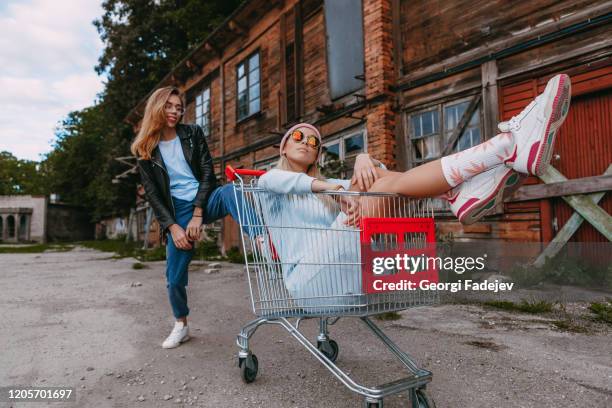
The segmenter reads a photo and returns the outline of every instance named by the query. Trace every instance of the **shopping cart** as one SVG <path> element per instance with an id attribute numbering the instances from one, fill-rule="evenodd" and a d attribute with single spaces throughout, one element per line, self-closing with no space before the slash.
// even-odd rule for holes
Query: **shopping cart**
<path id="1" fill-rule="evenodd" d="M 414 256 L 425 254 L 432 256 L 435 249 L 435 233 L 432 203 L 426 199 L 414 199 L 387 193 L 329 192 L 299 195 L 295 194 L 279 195 L 258 187 L 256 179 L 266 171 L 238 169 L 227 166 L 226 177 L 234 183 L 244 253 L 252 308 L 257 318 L 244 326 L 236 339 L 239 347 L 238 362 L 243 380 L 247 383 L 254 381 L 258 371 L 258 360 L 249 347 L 249 340 L 260 325 L 275 324 L 283 327 L 349 389 L 363 396 L 365 407 L 383 407 L 383 398 L 406 391 L 414 408 L 430 408 L 435 406 L 425 389 L 432 378 L 432 372 L 418 367 L 411 356 L 399 349 L 369 317 L 373 315 L 438 303 L 437 291 L 405 290 L 399 291 L 379 290 L 383 282 L 394 283 L 424 279 L 437 282 L 437 270 L 423 268 L 412 274 L 390 266 L 374 272 L 372 265 L 374 258 L 407 254 Z M 407 368 L 408 376 L 392 382 L 371 387 L 358 384 L 335 364 L 339 351 L 338 343 L 329 337 L 329 327 L 342 317 L 358 317 Z M 319 319 L 319 333 L 314 344 L 300 331 L 300 321 L 312 318 Z M 360 201 L 357 227 L 345 225 L 348 202 Z M 308 219 L 325 220 L 325 228 L 309 223 Z"/>

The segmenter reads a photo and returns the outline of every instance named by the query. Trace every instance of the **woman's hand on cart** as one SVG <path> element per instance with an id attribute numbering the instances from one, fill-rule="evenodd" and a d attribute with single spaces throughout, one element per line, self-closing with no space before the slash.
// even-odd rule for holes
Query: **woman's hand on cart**
<path id="1" fill-rule="evenodd" d="M 345 220 L 344 224 L 348 226 L 358 227 L 361 217 L 361 205 L 358 196 L 348 195 L 339 195 L 338 200 L 340 204 L 341 211 L 347 215 L 347 219 Z"/>
<path id="2" fill-rule="evenodd" d="M 362 192 L 370 189 L 370 188 L 378 178 L 377 167 L 370 155 L 365 153 L 357 155 L 355 162 L 353 176 L 351 180 L 351 184 L 357 184 Z"/>
<path id="3" fill-rule="evenodd" d="M 169 228 L 174 244 L 178 249 L 185 250 L 191 250 L 193 246 L 189 240 L 187 235 L 181 226 L 177 224 L 172 224 Z"/>

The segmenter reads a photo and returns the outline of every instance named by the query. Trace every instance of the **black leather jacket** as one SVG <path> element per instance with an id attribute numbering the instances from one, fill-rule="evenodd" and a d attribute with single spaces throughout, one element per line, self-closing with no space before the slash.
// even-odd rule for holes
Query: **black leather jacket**
<path id="1" fill-rule="evenodd" d="M 203 131 L 199 125 L 178 123 L 175 129 L 180 141 L 185 158 L 195 177 L 200 182 L 194 205 L 202 208 L 204 214 L 210 193 L 219 185 L 214 170 L 213 161 L 207 145 Z M 151 160 L 138 159 L 137 163 L 146 197 L 152 208 L 156 218 L 161 228 L 162 242 L 169 226 L 176 223 L 174 207 L 170 192 L 170 180 L 159 148 L 156 146 L 153 151 Z"/>

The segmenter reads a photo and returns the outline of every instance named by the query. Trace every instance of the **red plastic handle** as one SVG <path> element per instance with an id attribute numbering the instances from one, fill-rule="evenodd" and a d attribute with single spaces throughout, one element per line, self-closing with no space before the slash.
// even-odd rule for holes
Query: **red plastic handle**
<path id="1" fill-rule="evenodd" d="M 266 170 L 240 169 L 234 169 L 231 165 L 227 165 L 225 171 L 226 176 L 229 181 L 235 181 L 237 177 L 235 176 L 237 175 L 254 176 L 258 177 L 266 173 Z"/>

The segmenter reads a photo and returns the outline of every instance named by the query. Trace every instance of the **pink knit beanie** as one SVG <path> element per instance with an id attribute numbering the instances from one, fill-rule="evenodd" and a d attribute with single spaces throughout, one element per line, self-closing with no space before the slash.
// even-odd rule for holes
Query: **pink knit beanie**
<path id="1" fill-rule="evenodd" d="M 287 140 L 294 130 L 304 127 L 313 130 L 314 134 L 319 140 L 319 142 L 322 142 L 320 133 L 318 129 L 314 126 L 310 124 L 306 123 L 300 123 L 293 126 L 289 129 L 287 131 L 284 135 L 281 141 L 279 151 L 282 152 L 284 146 Z M 317 160 L 319 159 L 322 151 L 322 145 L 320 145 L 318 151 L 317 156 Z"/>

